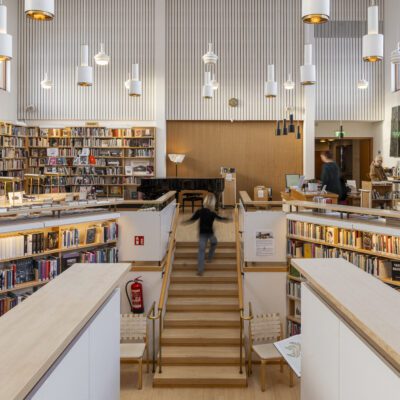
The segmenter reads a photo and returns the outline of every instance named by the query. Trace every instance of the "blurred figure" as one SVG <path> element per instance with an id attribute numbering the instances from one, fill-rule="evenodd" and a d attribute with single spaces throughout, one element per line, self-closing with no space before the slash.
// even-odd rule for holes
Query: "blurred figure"
<path id="1" fill-rule="evenodd" d="M 229 219 L 218 215 L 215 211 L 216 197 L 212 194 L 207 194 L 204 199 L 202 208 L 196 211 L 188 221 L 184 222 L 185 224 L 192 223 L 199 220 L 199 240 L 198 263 L 198 270 L 197 275 L 201 277 L 204 273 L 205 254 L 208 241 L 210 242 L 210 247 L 207 258 L 207 262 L 211 262 L 214 256 L 218 241 L 214 233 L 213 226 L 214 220 L 225 221 L 229 221 Z"/>
<path id="2" fill-rule="evenodd" d="M 333 158 L 333 155 L 331 151 L 326 151 L 321 154 L 321 159 L 324 164 L 322 169 L 321 180 L 323 186 L 326 186 L 326 190 L 329 192 L 334 193 L 338 195 L 340 200 L 342 199 L 343 195 L 342 185 L 340 179 L 341 173 L 340 175 L 340 170 Z"/>
<path id="3" fill-rule="evenodd" d="M 375 158 L 371 164 L 370 169 L 370 177 L 371 181 L 386 181 L 387 177 L 382 166 L 383 162 L 383 159 L 380 153 Z"/>

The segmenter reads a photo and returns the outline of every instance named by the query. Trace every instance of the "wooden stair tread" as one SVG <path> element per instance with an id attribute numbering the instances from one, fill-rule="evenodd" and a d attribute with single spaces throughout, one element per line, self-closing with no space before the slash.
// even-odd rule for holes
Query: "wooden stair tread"
<path id="1" fill-rule="evenodd" d="M 247 386 L 247 381 L 246 374 L 239 374 L 239 366 L 165 366 L 161 374 L 157 372 L 154 377 L 153 386 L 158 387 L 176 386 L 197 387 L 230 386 L 234 386 L 243 387 Z"/>
<path id="2" fill-rule="evenodd" d="M 198 250 L 189 251 L 191 250 L 184 250 L 178 251 L 179 250 L 175 251 L 175 259 L 184 258 L 190 258 L 197 259 Z M 228 252 L 218 251 L 214 254 L 214 259 L 236 259 L 236 252 L 226 251 Z"/>
<path id="3" fill-rule="evenodd" d="M 183 297 L 185 298 L 177 297 L 169 297 L 167 304 L 167 314 L 171 311 L 206 311 L 210 312 L 219 311 L 239 311 L 239 305 L 238 298 L 232 297 Z"/>
<path id="4" fill-rule="evenodd" d="M 170 291 L 173 290 L 184 290 L 188 291 L 205 290 L 205 285 L 201 284 L 192 284 L 174 283 L 170 285 Z M 235 283 L 215 283 L 217 284 L 212 283 L 212 284 L 207 285 L 206 284 L 206 288 L 208 291 L 213 290 L 217 291 L 222 290 L 238 290 L 237 284 Z"/>
<path id="5" fill-rule="evenodd" d="M 233 321 L 237 322 L 240 321 L 240 316 L 238 312 L 217 312 L 213 313 L 205 312 L 167 312 L 164 321 L 224 321 Z"/>
<path id="6" fill-rule="evenodd" d="M 205 263 L 205 271 L 236 271 L 236 263 L 227 263 L 227 260 L 220 259 L 222 260 L 215 260 L 211 263 Z M 198 265 L 197 260 L 193 259 L 175 259 L 174 262 L 173 271 L 179 271 L 186 270 L 184 271 L 190 270 L 197 271 Z"/>
<path id="7" fill-rule="evenodd" d="M 239 340 L 240 332 L 238 328 L 207 328 L 199 330 L 200 329 L 191 329 L 171 328 L 167 328 L 163 330 L 162 339 L 173 338 L 189 338 L 202 339 L 200 338 L 211 339 L 225 338 L 229 339 L 234 338 Z"/>
<path id="8" fill-rule="evenodd" d="M 174 277 L 195 277 L 200 278 L 211 277 L 232 277 L 237 278 L 237 276 L 236 271 L 214 271 L 216 270 L 208 271 L 206 270 L 203 276 L 202 277 L 198 277 L 196 274 L 197 271 L 190 269 L 186 269 L 188 270 L 181 270 L 175 271 L 174 269 L 171 276 Z"/>
<path id="9" fill-rule="evenodd" d="M 165 346 L 163 350 L 163 361 L 164 365 L 214 365 L 212 364 L 225 365 L 233 364 L 237 365 L 240 361 L 240 350 L 238 346 L 228 346 L 230 347 L 222 346 L 216 347 L 192 346 Z"/>
<path id="10" fill-rule="evenodd" d="M 193 269 L 189 270 L 184 270 L 174 271 L 171 275 L 171 283 L 177 283 L 181 282 L 186 283 L 237 283 L 237 275 L 235 270 L 227 271 L 208 271 L 206 270 L 203 276 L 197 276 L 197 269 Z"/>
<path id="11" fill-rule="evenodd" d="M 181 241 L 176 244 L 177 249 L 184 248 L 198 248 L 198 242 L 183 242 Z M 218 242 L 218 248 L 236 248 L 236 243 L 234 242 Z"/>

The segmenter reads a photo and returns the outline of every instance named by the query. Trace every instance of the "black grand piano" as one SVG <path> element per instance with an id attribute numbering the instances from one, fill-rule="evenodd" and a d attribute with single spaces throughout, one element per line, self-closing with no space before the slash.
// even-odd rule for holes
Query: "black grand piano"
<path id="1" fill-rule="evenodd" d="M 217 178 L 145 178 L 141 179 L 141 185 L 138 187 L 138 191 L 143 193 L 146 199 L 153 200 L 161 196 L 165 193 L 172 190 L 177 192 L 177 199 L 180 192 L 185 190 L 200 191 L 207 191 L 214 194 L 216 196 L 217 202 L 216 208 L 219 209 L 220 200 L 225 184 L 224 178 L 221 177 Z"/>

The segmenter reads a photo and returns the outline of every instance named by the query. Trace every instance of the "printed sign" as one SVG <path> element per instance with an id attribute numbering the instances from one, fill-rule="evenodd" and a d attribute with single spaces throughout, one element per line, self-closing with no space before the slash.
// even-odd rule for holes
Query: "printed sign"
<path id="1" fill-rule="evenodd" d="M 256 246 L 256 255 L 259 256 L 273 256 L 275 253 L 275 242 L 274 235 L 272 231 L 256 231 L 256 236 L 255 240 Z"/>
<path id="2" fill-rule="evenodd" d="M 135 236 L 134 239 L 135 246 L 144 246 L 144 236 Z"/>

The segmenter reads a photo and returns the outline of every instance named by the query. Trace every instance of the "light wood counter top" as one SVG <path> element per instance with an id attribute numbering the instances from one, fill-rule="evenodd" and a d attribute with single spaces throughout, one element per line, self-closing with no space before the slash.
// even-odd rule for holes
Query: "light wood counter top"
<path id="1" fill-rule="evenodd" d="M 343 259 L 292 259 L 292 265 L 299 270 L 306 279 L 311 287 L 362 337 L 386 360 L 400 373 L 400 320 L 399 316 L 400 304 L 400 293 Z"/>
<path id="2" fill-rule="evenodd" d="M 0 371 L 0 399 L 9 400 L 25 398 L 37 383 L 58 358 L 119 284 L 120 279 L 132 268 L 128 262 L 119 264 L 76 264 L 35 293 L 22 303 L 0 318 L 0 352 L 1 356 Z"/>

